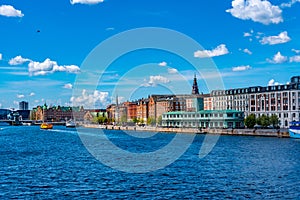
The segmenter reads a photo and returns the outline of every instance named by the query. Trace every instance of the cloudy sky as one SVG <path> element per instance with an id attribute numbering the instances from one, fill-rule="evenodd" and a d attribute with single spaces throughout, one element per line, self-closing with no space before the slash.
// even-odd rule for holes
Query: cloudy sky
<path id="1" fill-rule="evenodd" d="M 181 93 L 191 93 L 190 86 L 183 87 L 184 81 L 191 85 L 195 72 L 199 80 L 200 91 L 206 93 L 210 91 L 206 81 L 191 65 L 186 59 L 169 52 L 151 49 L 130 52 L 125 55 L 119 55 L 110 66 L 95 68 L 100 62 L 95 61 L 89 63 L 94 71 L 89 71 L 81 67 L 95 47 L 115 35 L 128 30 L 145 27 L 159 27 L 173 30 L 183 34 L 199 43 L 204 48 L 194 49 L 187 53 L 196 61 L 211 59 L 221 74 L 225 89 L 261 85 L 286 84 L 293 75 L 300 75 L 300 0 L 264 0 L 215 0 L 205 1 L 193 0 L 185 1 L 155 0 L 149 1 L 125 0 L 33 0 L 29 1 L 15 0 L 2 0 L 0 4 L 0 89 L 1 93 L 0 104 L 1 108 L 18 108 L 17 103 L 24 100 L 30 102 L 30 107 L 45 103 L 55 105 L 77 105 L 81 104 L 87 106 L 95 104 L 100 107 L 104 107 L 109 103 L 114 102 L 118 94 L 119 100 L 132 100 L 156 93 L 173 93 L 177 91 Z M 80 94 L 72 95 L 78 76 L 89 72 L 85 82 L 81 80 L 80 85 Z M 98 80 L 96 88 L 90 89 L 89 85 L 95 85 L 89 81 L 93 75 L 102 77 Z M 116 51 L 126 44 L 120 43 L 119 46 L 112 46 L 110 51 Z M 106 53 L 99 51 L 99 59 Z"/>

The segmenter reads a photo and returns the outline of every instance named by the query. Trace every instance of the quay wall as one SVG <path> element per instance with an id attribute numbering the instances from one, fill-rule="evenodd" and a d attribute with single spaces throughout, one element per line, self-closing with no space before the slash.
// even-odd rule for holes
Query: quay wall
<path id="1" fill-rule="evenodd" d="M 273 137 L 279 137 L 288 138 L 289 134 L 287 129 L 254 129 L 208 129 L 186 128 L 176 128 L 156 127 L 152 127 L 144 126 L 146 127 L 134 126 L 124 126 L 104 125 L 88 124 L 84 124 L 83 127 L 90 128 L 98 128 L 110 130 L 118 130 L 139 131 L 161 132 L 172 133 L 186 133 L 207 134 L 214 134 L 227 135 L 248 136 L 252 136 Z"/>

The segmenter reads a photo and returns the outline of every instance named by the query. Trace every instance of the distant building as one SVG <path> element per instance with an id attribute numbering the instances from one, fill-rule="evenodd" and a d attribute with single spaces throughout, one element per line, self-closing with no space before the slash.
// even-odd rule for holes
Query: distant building
<path id="1" fill-rule="evenodd" d="M 5 109 L 0 109 L 0 120 L 7 120 L 12 112 L 11 110 Z"/>
<path id="2" fill-rule="evenodd" d="M 28 110 L 29 107 L 28 104 L 29 106 L 28 102 L 24 101 L 20 101 L 22 102 L 19 102 L 19 110 Z"/>
<path id="3" fill-rule="evenodd" d="M 30 120 L 30 116 L 31 112 L 30 110 L 19 110 L 15 111 L 19 114 L 19 119 L 22 120 Z"/>
<path id="4" fill-rule="evenodd" d="M 85 111 L 83 107 L 74 107 L 66 106 L 68 107 L 62 106 L 52 106 L 48 107 L 45 103 L 43 106 L 38 106 L 32 110 L 31 115 L 31 119 L 33 120 L 46 121 L 58 122 L 63 121 L 67 121 L 71 119 L 76 120 L 74 121 L 79 122 L 92 121 L 94 117 L 101 115 L 106 116 L 107 116 L 106 111 L 107 110 L 96 109 L 92 109 L 86 110 Z M 102 113 L 105 112 L 105 114 Z"/>

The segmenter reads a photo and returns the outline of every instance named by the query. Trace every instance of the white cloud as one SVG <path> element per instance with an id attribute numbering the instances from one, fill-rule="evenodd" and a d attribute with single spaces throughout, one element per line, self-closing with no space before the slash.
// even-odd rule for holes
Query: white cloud
<path id="1" fill-rule="evenodd" d="M 252 20 L 252 21 L 261 23 L 267 25 L 273 23 L 273 24 L 277 24 L 281 22 L 283 22 L 282 14 L 282 10 L 277 6 L 272 5 L 269 1 L 265 0 L 233 0 L 232 3 L 232 8 L 225 11 L 230 13 L 235 17 L 244 20 Z"/>
<path id="2" fill-rule="evenodd" d="M 211 50 L 201 50 L 203 51 L 197 50 L 199 51 L 194 52 L 194 57 L 201 58 L 213 57 L 218 56 L 224 55 L 229 53 L 228 49 L 227 49 L 225 44 L 222 44 L 218 46 L 215 49 Z"/>
<path id="3" fill-rule="evenodd" d="M 289 8 L 293 6 L 295 3 L 300 2 L 300 0 L 291 0 L 291 1 L 287 3 L 283 3 L 279 6 L 282 8 L 286 8 L 289 7 Z"/>
<path id="4" fill-rule="evenodd" d="M 70 3 L 73 4 L 78 4 L 76 3 L 85 4 L 96 4 L 104 2 L 104 0 L 70 0 Z"/>
<path id="5" fill-rule="evenodd" d="M 106 106 L 109 102 L 109 96 L 108 98 L 109 93 L 107 92 L 103 92 L 96 90 L 91 94 L 88 93 L 87 90 L 83 89 L 81 95 L 77 97 L 71 97 L 71 99 L 70 100 L 74 107 L 75 106 L 84 106 L 84 108 L 91 108 L 100 106 L 102 107 Z"/>
<path id="6" fill-rule="evenodd" d="M 151 86 L 153 87 L 160 83 L 168 83 L 170 82 L 167 78 L 160 75 L 156 76 L 151 76 L 149 77 L 149 81 L 146 83 L 142 84 L 142 86 L 147 87 L 151 87 Z"/>
<path id="7" fill-rule="evenodd" d="M 23 17 L 24 15 L 21 11 L 14 8 L 13 6 L 9 5 L 1 5 L 0 8 L 0 15 L 8 17 Z"/>
<path id="8" fill-rule="evenodd" d="M 252 52 L 248 49 L 247 48 L 243 50 L 243 52 L 248 54 L 251 55 L 252 55 Z"/>
<path id="9" fill-rule="evenodd" d="M 293 49 L 291 50 L 297 54 L 299 54 L 300 52 L 300 50 Z"/>
<path id="10" fill-rule="evenodd" d="M 27 58 L 23 58 L 23 57 L 19 55 L 20 56 L 16 56 L 16 57 L 9 60 L 9 64 L 12 65 L 20 65 L 26 62 L 32 61 L 31 60 Z"/>
<path id="11" fill-rule="evenodd" d="M 3 57 L 1 53 L 0 54 L 0 59 L 1 61 Z"/>
<path id="12" fill-rule="evenodd" d="M 52 61 L 48 58 L 43 62 L 30 61 L 30 62 L 28 65 L 29 74 L 34 76 L 51 74 L 52 73 L 57 72 L 61 72 L 76 73 L 80 72 L 80 68 L 78 66 L 74 65 L 64 65 L 62 66 L 58 65 L 56 61 Z"/>
<path id="13" fill-rule="evenodd" d="M 295 55 L 297 56 L 290 57 L 289 61 L 292 62 L 300 62 L 300 55 Z"/>
<path id="14" fill-rule="evenodd" d="M 35 96 L 35 94 L 36 93 L 32 92 L 28 95 L 31 96 Z"/>
<path id="15" fill-rule="evenodd" d="M 72 89 L 73 87 L 74 86 L 70 83 L 66 84 L 63 86 L 63 88 L 68 89 Z"/>
<path id="16" fill-rule="evenodd" d="M 17 98 L 24 98 L 26 96 L 22 94 L 19 94 L 18 93 Z"/>
<path id="17" fill-rule="evenodd" d="M 2 108 L 2 104 L 0 102 L 0 108 Z"/>
<path id="18" fill-rule="evenodd" d="M 268 86 L 271 86 L 280 85 L 280 83 L 275 81 L 276 80 L 272 79 L 268 82 Z"/>
<path id="19" fill-rule="evenodd" d="M 167 66 L 167 62 L 163 61 L 164 62 L 160 62 L 158 65 L 162 67 L 166 67 Z"/>
<path id="20" fill-rule="evenodd" d="M 249 65 L 245 65 L 247 66 L 241 66 L 233 67 L 232 70 L 233 71 L 235 72 L 244 71 L 251 69 L 251 66 Z"/>
<path id="21" fill-rule="evenodd" d="M 169 74 L 173 74 L 178 73 L 178 70 L 174 68 L 168 68 L 168 72 Z"/>
<path id="22" fill-rule="evenodd" d="M 154 85 L 156 85 L 158 83 L 166 83 L 170 82 L 167 78 L 160 75 L 156 76 L 150 76 L 149 84 Z"/>
<path id="23" fill-rule="evenodd" d="M 271 63 L 278 64 L 285 62 L 288 60 L 287 56 L 283 56 L 279 51 L 278 53 L 274 55 L 272 59 L 267 59 L 267 61 Z"/>
<path id="24" fill-rule="evenodd" d="M 253 35 L 251 33 L 245 32 L 244 35 L 244 37 L 251 37 Z"/>
<path id="25" fill-rule="evenodd" d="M 291 40 L 289 36 L 288 35 L 287 31 L 283 31 L 285 32 L 281 32 L 278 36 L 275 36 L 263 37 L 261 41 L 260 39 L 260 43 L 264 45 L 267 44 L 272 45 L 285 43 L 290 41 Z"/>

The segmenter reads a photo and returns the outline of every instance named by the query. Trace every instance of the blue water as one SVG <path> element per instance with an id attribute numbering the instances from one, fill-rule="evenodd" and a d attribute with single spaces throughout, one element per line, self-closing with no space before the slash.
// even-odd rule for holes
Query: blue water
<path id="1" fill-rule="evenodd" d="M 277 198 L 284 199 L 299 199 L 300 189 L 300 140 L 277 138 L 226 136 L 221 136 L 213 150 L 201 160 L 198 155 L 204 136 L 197 135 L 194 141 L 185 154 L 172 164 L 160 170 L 140 174 L 121 172 L 104 165 L 92 156 L 83 145 L 75 129 L 68 129 L 58 126 L 49 131 L 41 130 L 37 127 L 0 127 L 0 199 L 16 198 L 27 199 L 69 199 L 86 198 L 113 199 L 118 198 L 131 199 L 142 198 L 155 199 L 184 198 L 193 199 L 197 198 L 222 199 L 227 198 L 242 199 L 246 198 L 257 199 L 273 199 Z M 134 152 L 150 152 L 165 145 L 174 138 L 174 134 L 158 134 L 148 139 L 135 139 L 119 131 L 109 131 L 105 133 L 118 147 Z M 87 135 L 103 134 L 97 129 L 86 129 Z"/>

